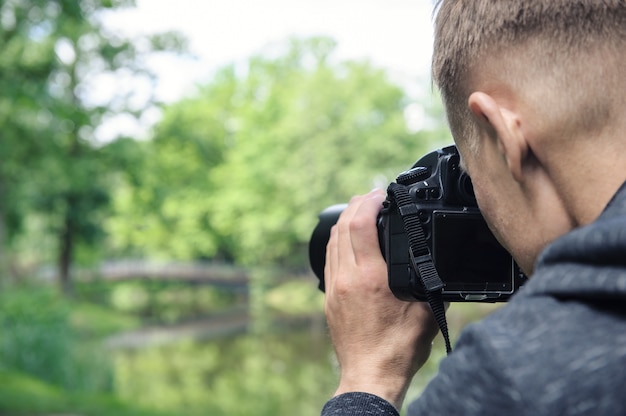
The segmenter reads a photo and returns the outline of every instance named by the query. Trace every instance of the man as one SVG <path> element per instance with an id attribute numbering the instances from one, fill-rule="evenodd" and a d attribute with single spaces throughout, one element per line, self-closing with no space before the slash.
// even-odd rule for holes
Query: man
<path id="1" fill-rule="evenodd" d="M 441 0 L 437 7 L 432 75 L 442 94 L 452 133 L 474 187 L 479 206 L 491 229 L 531 279 L 507 305 L 485 319 L 464 329 L 453 352 L 442 363 L 438 375 L 408 408 L 409 415 L 626 415 L 626 2 L 622 0 Z M 396 300 L 387 287 L 385 263 L 379 251 L 375 221 L 385 195 L 380 191 L 353 198 L 332 231 L 327 249 L 326 278 L 326 314 L 342 374 L 336 394 L 324 407 L 322 415 L 357 414 L 397 414 L 411 379 L 428 357 L 436 326 L 427 305 Z"/>

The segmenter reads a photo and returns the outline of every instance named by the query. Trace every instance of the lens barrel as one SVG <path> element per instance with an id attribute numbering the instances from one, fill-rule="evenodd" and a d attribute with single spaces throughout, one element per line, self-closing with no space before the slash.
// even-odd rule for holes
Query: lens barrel
<path id="1" fill-rule="evenodd" d="M 328 207 L 319 214 L 319 221 L 312 234 L 309 245 L 309 258 L 311 267 L 315 274 L 319 280 L 319 289 L 325 291 L 324 280 L 324 270 L 326 258 L 326 247 L 329 241 L 331 228 L 336 224 L 340 215 L 347 206 L 347 204 L 339 204 Z"/>

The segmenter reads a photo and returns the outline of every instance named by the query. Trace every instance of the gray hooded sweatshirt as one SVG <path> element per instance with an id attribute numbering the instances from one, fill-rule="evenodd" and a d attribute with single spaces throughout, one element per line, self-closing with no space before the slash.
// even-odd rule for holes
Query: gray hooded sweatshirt
<path id="1" fill-rule="evenodd" d="M 553 242 L 540 255 L 532 278 L 508 304 L 480 322 L 468 326 L 462 333 L 452 353 L 442 361 L 438 374 L 428 385 L 420 397 L 410 404 L 407 415 L 474 415 L 478 416 L 503 415 L 599 415 L 626 416 L 626 182 L 595 222 L 587 226 L 576 229 Z M 322 411 L 322 415 L 398 415 L 396 409 L 381 398 L 365 393 L 348 393 L 329 400 Z"/>

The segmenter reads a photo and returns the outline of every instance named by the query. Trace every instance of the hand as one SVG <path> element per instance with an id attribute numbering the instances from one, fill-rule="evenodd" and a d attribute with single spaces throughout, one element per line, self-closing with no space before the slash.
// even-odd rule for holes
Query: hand
<path id="1" fill-rule="evenodd" d="M 340 385 L 335 395 L 357 391 L 374 394 L 387 400 L 399 410 L 413 376 L 428 358 L 433 340 L 437 332 L 437 325 L 428 304 L 417 302 L 408 302 L 397 300 L 388 287 L 386 264 L 380 250 L 377 233 L 376 219 L 385 197 L 383 190 L 376 190 L 366 195 L 353 198 L 332 229 L 326 253 L 325 278 L 326 295 L 325 302 L 325 311 L 331 335 L 341 370 Z"/>

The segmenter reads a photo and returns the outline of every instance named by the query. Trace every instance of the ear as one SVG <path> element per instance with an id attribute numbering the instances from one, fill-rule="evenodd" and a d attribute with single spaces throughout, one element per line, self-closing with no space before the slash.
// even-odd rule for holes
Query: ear
<path id="1" fill-rule="evenodd" d="M 470 110 L 475 117 L 479 125 L 488 132 L 492 133 L 497 141 L 498 148 L 505 158 L 505 159 L 514 179 L 519 182 L 523 181 L 522 172 L 522 166 L 527 155 L 528 151 L 528 144 L 521 128 L 520 119 L 516 113 L 507 109 L 502 106 L 491 96 L 482 92 L 474 92 L 469 96 L 468 105 Z"/>

